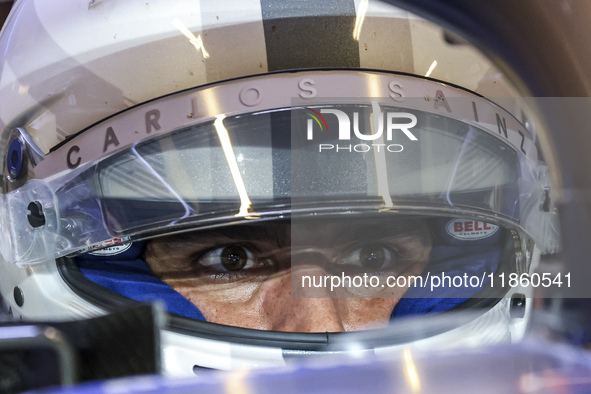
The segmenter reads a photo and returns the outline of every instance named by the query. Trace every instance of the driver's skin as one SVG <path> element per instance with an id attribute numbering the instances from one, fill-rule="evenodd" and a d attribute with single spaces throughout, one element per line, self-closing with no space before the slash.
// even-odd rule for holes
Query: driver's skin
<path id="1" fill-rule="evenodd" d="M 148 243 L 144 258 L 156 275 L 198 307 L 207 321 L 234 326 L 264 330 L 299 332 L 336 332 L 378 328 L 387 325 L 393 309 L 408 288 L 342 287 L 331 291 L 330 286 L 302 288 L 302 276 L 315 278 L 318 284 L 326 275 L 373 275 L 383 277 L 391 275 L 420 275 L 427 263 L 431 247 L 431 238 L 426 224 L 420 220 L 399 219 L 383 218 L 344 220 L 316 220 L 307 222 L 296 220 L 269 221 L 251 225 L 238 225 L 156 238 Z"/>

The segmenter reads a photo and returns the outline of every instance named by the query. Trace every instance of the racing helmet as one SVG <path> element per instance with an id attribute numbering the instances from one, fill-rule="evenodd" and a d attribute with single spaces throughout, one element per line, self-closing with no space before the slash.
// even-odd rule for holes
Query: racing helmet
<path id="1" fill-rule="evenodd" d="M 170 374 L 189 375 L 204 368 L 226 369 L 284 364 L 289 358 L 326 352 L 387 352 L 402 346 L 444 347 L 514 341 L 523 337 L 531 307 L 532 288 L 508 279 L 534 271 L 541 254 L 555 252 L 559 245 L 550 177 L 536 137 L 540 124 L 531 107 L 494 65 L 457 35 L 402 9 L 372 1 L 337 2 L 225 1 L 213 3 L 185 1 L 130 2 L 113 0 L 67 1 L 56 7 L 49 1 L 23 0 L 16 3 L 0 36 L 4 57 L 0 78 L 2 171 L 0 289 L 3 311 L 16 319 L 74 319 L 98 315 L 134 302 L 161 302 L 170 313 L 170 323 L 162 338 L 164 367 Z M 470 312 L 469 318 L 447 318 L 463 311 Z"/>

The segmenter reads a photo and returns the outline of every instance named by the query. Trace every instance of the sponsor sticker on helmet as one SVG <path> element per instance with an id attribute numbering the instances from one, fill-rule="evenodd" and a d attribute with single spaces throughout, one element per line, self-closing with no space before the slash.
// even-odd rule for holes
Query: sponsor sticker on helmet
<path id="1" fill-rule="evenodd" d="M 499 227 L 496 225 L 490 223 L 469 219 L 454 219 L 449 222 L 446 227 L 446 230 L 448 234 L 457 239 L 464 240 L 477 240 L 486 238 L 496 233 Z"/>
<path id="2" fill-rule="evenodd" d="M 132 245 L 132 243 L 128 243 L 118 244 L 119 243 L 126 240 L 121 238 L 116 238 L 104 242 L 97 248 L 101 249 L 90 251 L 87 253 L 97 256 L 110 256 L 120 254 L 128 250 Z M 112 245 L 116 244 L 118 245 Z"/>

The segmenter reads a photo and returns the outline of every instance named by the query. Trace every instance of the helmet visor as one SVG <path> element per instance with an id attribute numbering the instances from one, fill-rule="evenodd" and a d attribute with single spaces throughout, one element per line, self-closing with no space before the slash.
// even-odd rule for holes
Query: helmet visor
<path id="1" fill-rule="evenodd" d="M 428 100 L 407 98 L 402 105 L 388 99 L 339 98 L 331 100 L 296 102 L 281 107 L 281 99 L 264 101 L 256 94 L 251 97 L 253 82 L 293 84 L 290 74 L 224 84 L 223 89 L 238 90 L 241 104 L 234 108 L 230 99 L 227 108 L 206 105 L 200 115 L 201 101 L 214 94 L 223 97 L 222 85 L 181 93 L 131 109 L 101 123 L 60 145 L 34 169 L 34 177 L 24 186 L 4 196 L 7 214 L 3 225 L 10 230 L 11 242 L 4 252 L 9 260 L 24 264 L 104 246 L 111 238 L 137 240 L 161 234 L 267 219 L 315 215 L 384 212 L 476 218 L 497 225 L 524 229 L 542 246 L 553 241 L 536 235 L 536 224 L 542 222 L 543 186 L 540 181 L 535 146 L 530 136 L 509 113 L 478 97 L 459 97 L 434 106 Z M 26 218 L 32 201 L 41 204 L 46 224 L 35 228 Z M 368 76 L 337 72 L 320 76 L 363 84 Z M 476 101 L 484 109 L 468 122 L 461 109 L 475 110 Z M 447 95 L 468 93 L 452 89 Z M 186 115 L 185 103 L 194 109 Z M 494 118 L 502 122 L 491 127 Z"/>

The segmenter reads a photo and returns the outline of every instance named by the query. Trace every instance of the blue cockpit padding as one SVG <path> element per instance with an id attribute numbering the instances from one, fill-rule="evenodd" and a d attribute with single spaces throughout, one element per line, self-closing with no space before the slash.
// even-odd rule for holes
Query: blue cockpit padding
<path id="1" fill-rule="evenodd" d="M 425 280 L 425 287 L 411 287 L 397 304 L 392 312 L 391 319 L 407 316 L 433 314 L 447 311 L 470 299 L 489 284 L 488 274 L 496 272 L 500 264 L 506 230 L 500 228 L 489 236 L 477 240 L 461 239 L 453 236 L 448 232 L 447 227 L 454 219 L 446 218 L 431 219 L 431 227 L 433 231 L 433 244 L 428 263 L 422 275 Z M 431 289 L 431 284 L 435 275 L 442 279 L 444 273 L 446 277 L 479 277 L 479 286 L 457 287 L 444 281 L 445 285 Z M 474 278 L 472 283 L 476 283 Z"/>
<path id="2" fill-rule="evenodd" d="M 205 320 L 202 313 L 196 306 L 154 275 L 149 267 L 139 256 L 142 248 L 138 246 L 130 253 L 107 257 L 90 255 L 90 254 L 79 256 L 77 260 L 78 267 L 84 276 L 91 281 L 136 301 L 145 302 L 159 301 L 164 303 L 169 312 L 196 319 Z M 121 260 L 111 260 L 115 258 L 121 258 Z"/>
<path id="3" fill-rule="evenodd" d="M 443 273 L 450 277 L 467 275 L 483 278 L 482 286 L 465 288 L 453 286 L 440 286 L 432 291 L 430 286 L 422 287 L 411 287 L 397 304 L 391 315 L 391 319 L 408 316 L 440 313 L 452 309 L 472 297 L 489 284 L 486 275 L 497 271 L 502 254 L 504 235 L 505 230 L 501 229 L 492 236 L 479 240 L 458 240 L 445 232 L 445 227 L 451 219 L 434 219 L 435 225 L 434 239 L 429 261 L 423 275 L 432 277 Z M 144 246 L 142 242 L 136 242 L 128 250 L 120 254 L 112 256 L 96 256 L 89 254 L 76 257 L 79 269 L 86 278 L 106 288 L 137 301 L 148 302 L 156 300 L 163 302 L 169 312 L 196 319 L 205 320 L 202 313 L 196 306 L 155 276 L 141 257 Z"/>
<path id="4" fill-rule="evenodd" d="M 488 274 L 495 272 L 499 265 L 502 254 L 499 246 L 492 245 L 461 247 L 462 256 L 459 255 L 460 251 L 457 246 L 436 246 L 431 250 L 430 262 L 422 276 L 425 278 L 424 287 L 411 287 L 397 304 L 392 312 L 391 319 L 407 316 L 440 313 L 451 309 L 471 298 L 489 284 Z M 479 278 L 479 285 L 473 287 L 469 285 L 465 287 L 457 287 L 445 280 L 445 286 L 441 285 L 432 289 L 431 284 L 435 275 L 441 278 L 445 275 L 450 278 L 457 277 L 462 277 L 466 274 L 467 278 L 474 277 Z"/>

